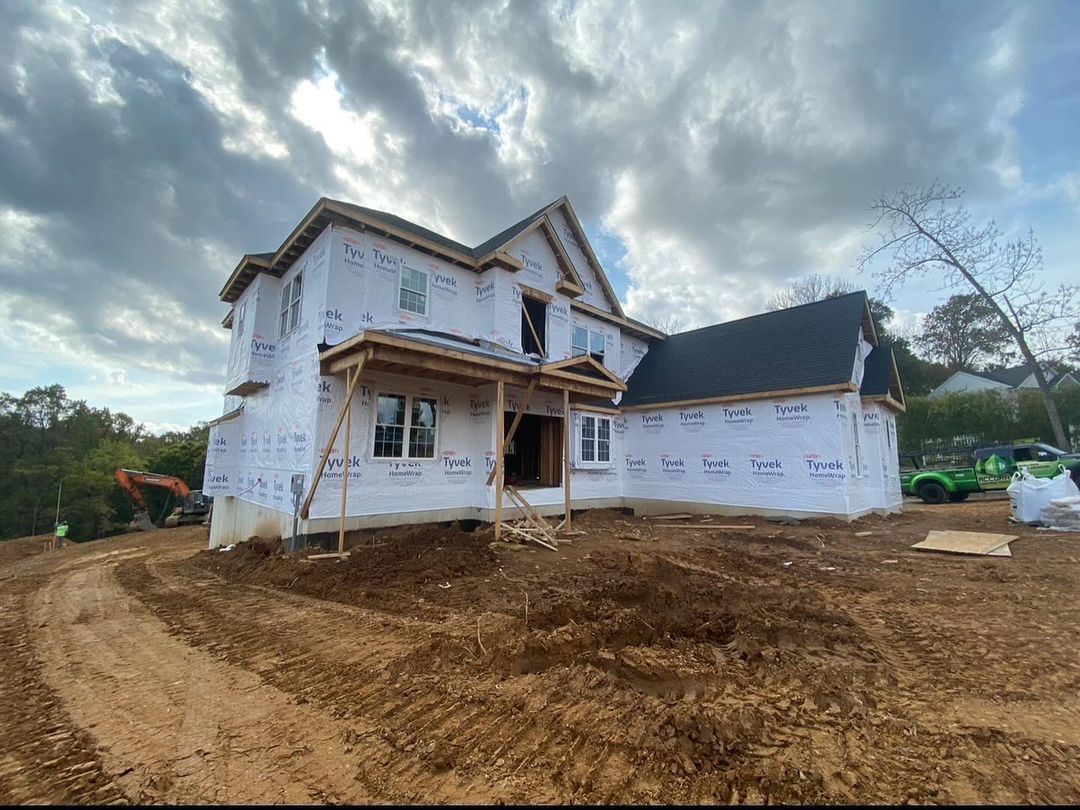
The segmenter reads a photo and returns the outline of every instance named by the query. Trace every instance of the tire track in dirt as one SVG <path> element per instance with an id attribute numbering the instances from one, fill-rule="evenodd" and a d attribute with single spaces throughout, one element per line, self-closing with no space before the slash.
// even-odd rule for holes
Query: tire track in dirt
<path id="1" fill-rule="evenodd" d="M 224 663 L 170 635 L 163 624 L 119 587 L 114 576 L 116 564 L 100 560 L 58 572 L 35 593 L 29 606 L 35 647 L 41 660 L 44 680 L 62 697 L 74 722 L 97 737 L 100 760 L 128 799 L 143 802 L 182 802 L 279 803 L 371 800 L 352 778 L 352 757 L 341 742 L 342 728 L 332 719 L 261 683 L 254 675 Z"/>
<path id="2" fill-rule="evenodd" d="M 30 640 L 25 593 L 41 582 L 38 578 L 19 577 L 19 582 L 7 584 L 0 596 L 0 682 L 4 685 L 3 708 L 0 719 L 0 802 L 16 804 L 39 803 L 64 804 L 87 802 L 102 804 L 125 803 L 123 795 L 102 768 L 90 736 L 75 726 L 58 696 L 45 683 L 41 663 Z"/>
<path id="3" fill-rule="evenodd" d="M 121 566 L 119 579 L 181 637 L 263 677 L 268 683 L 311 702 L 354 726 L 348 740 L 370 752 L 370 761 L 357 769 L 356 777 L 377 799 L 389 801 L 638 801 L 727 799 L 733 785 L 758 783 L 761 763 L 775 749 L 759 744 L 774 710 L 753 697 L 716 687 L 717 703 L 699 712 L 694 694 L 655 697 L 621 687 L 599 668 L 552 659 L 540 672 L 521 674 L 480 662 L 475 623 L 450 619 L 438 624 L 231 582 L 186 562 L 145 565 L 134 561 Z M 518 620 L 492 613 L 482 620 L 483 641 L 489 646 L 500 646 Z M 789 799 L 821 799 L 820 781 L 808 775 L 787 790 Z"/>

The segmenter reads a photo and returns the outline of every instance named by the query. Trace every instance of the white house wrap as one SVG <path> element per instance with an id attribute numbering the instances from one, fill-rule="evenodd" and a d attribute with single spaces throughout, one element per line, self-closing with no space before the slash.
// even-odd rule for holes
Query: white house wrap
<path id="1" fill-rule="evenodd" d="M 505 454 L 507 479 L 540 511 L 552 515 L 565 510 L 564 429 L 571 429 L 569 486 L 573 509 L 622 505 L 645 511 L 669 510 L 851 515 L 900 508 L 894 415 L 904 404 L 891 353 L 877 348 L 864 293 L 670 336 L 625 317 L 568 201 L 564 197 L 473 249 L 388 214 L 323 198 L 275 253 L 245 255 L 221 293 L 233 309 L 224 323 L 232 329 L 225 414 L 211 425 L 204 490 L 216 497 L 211 545 L 291 530 L 290 477 L 303 473 L 308 510 L 300 530 L 307 535 L 338 530 L 344 487 L 345 527 L 457 519 L 493 519 L 497 489 L 487 481 L 496 461 L 499 385 L 506 430 L 524 412 Z M 344 400 L 353 369 L 361 369 L 345 420 Z"/>

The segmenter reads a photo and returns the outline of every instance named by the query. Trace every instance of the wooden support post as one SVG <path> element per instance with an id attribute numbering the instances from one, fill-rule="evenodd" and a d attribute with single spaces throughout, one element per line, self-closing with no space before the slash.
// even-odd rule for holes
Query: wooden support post
<path id="1" fill-rule="evenodd" d="M 334 443 L 346 414 L 346 408 L 344 404 L 326 446 L 316 470 L 306 498 L 300 512 L 300 516 L 306 520 L 309 515 L 309 509 Z M 365 363 L 370 357 L 370 350 L 366 350 L 360 358 L 353 371 L 354 375 L 346 393 L 345 404 L 349 403 L 359 381 L 361 372 Z"/>
<path id="2" fill-rule="evenodd" d="M 343 478 L 341 492 L 341 501 L 338 546 L 338 554 L 344 554 L 346 508 L 349 478 L 349 463 L 351 459 L 351 409 L 353 388 L 352 383 L 352 369 L 346 369 L 346 390 L 350 392 L 345 407 L 345 426 L 344 449 Z"/>
<path id="3" fill-rule="evenodd" d="M 563 531 L 571 531 L 571 484 L 570 480 L 571 466 L 571 450 L 572 446 L 571 435 L 572 426 L 570 417 L 569 396 L 569 391 L 564 389 L 563 400 L 564 416 L 563 459 L 563 477 L 565 516 L 562 527 Z"/>
<path id="4" fill-rule="evenodd" d="M 501 534 L 502 506 L 504 475 L 504 401 L 504 385 L 503 381 L 498 381 L 496 396 L 496 453 L 494 475 L 496 501 L 495 506 L 495 540 L 499 541 Z"/>
<path id="5" fill-rule="evenodd" d="M 533 378 L 528 385 L 526 392 L 509 430 L 504 439 L 504 444 L 508 443 L 513 440 L 514 436 L 531 398 L 537 384 L 536 378 Z M 491 485 L 494 479 L 495 470 L 488 476 L 487 485 Z"/>

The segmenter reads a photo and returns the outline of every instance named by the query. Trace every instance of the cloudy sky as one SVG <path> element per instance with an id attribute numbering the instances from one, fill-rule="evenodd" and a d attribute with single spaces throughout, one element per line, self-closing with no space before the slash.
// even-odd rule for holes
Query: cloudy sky
<path id="1" fill-rule="evenodd" d="M 13 392 L 59 380 L 73 396 L 124 410 L 153 427 L 182 426 L 219 414 L 227 341 L 217 292 L 243 252 L 273 251 L 321 194 L 388 210 L 473 245 L 563 193 L 569 195 L 630 315 L 647 320 L 675 314 L 689 327 L 752 313 L 784 282 L 812 271 L 848 277 L 874 293 L 874 280 L 853 274 L 873 197 L 902 185 L 938 178 L 967 188 L 971 207 L 1008 229 L 1034 227 L 1043 245 L 1048 280 L 1075 278 L 1080 241 L 1080 2 L 1061 2 L 637 3 L 565 2 L 212 2 L 184 0 L 120 3 L 5 0 L 0 8 L 0 390 Z M 941 293 L 909 287 L 892 301 L 906 321 L 931 309 Z"/>

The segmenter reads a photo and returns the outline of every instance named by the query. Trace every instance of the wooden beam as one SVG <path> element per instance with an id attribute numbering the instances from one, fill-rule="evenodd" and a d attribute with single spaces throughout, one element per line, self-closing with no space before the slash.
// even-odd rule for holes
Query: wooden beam
<path id="1" fill-rule="evenodd" d="M 564 390 L 563 395 L 564 420 L 563 427 L 563 478 L 565 515 L 562 528 L 566 531 L 571 531 L 571 483 L 570 479 L 571 467 L 571 425 L 569 401 L 569 392 Z"/>
<path id="2" fill-rule="evenodd" d="M 523 399 L 512 423 L 509 431 L 504 440 L 505 443 L 512 441 L 527 406 L 535 389 L 537 381 L 534 377 L 530 382 Z M 495 471 L 493 470 L 489 476 L 486 485 L 490 486 L 493 480 Z"/>
<path id="3" fill-rule="evenodd" d="M 501 380 L 496 383 L 496 440 L 495 477 L 495 493 L 496 497 L 495 510 L 495 540 L 499 541 L 501 533 L 503 481 L 503 469 L 504 463 L 503 459 L 504 445 L 503 437 L 504 427 L 503 403 L 504 395 L 504 384 Z"/>
<path id="4" fill-rule="evenodd" d="M 571 299 L 570 304 L 572 309 L 588 314 L 618 326 L 622 329 L 650 338 L 663 339 L 667 337 L 664 333 L 646 325 L 637 323 L 632 323 L 625 318 L 605 311 L 581 301 Z"/>
<path id="5" fill-rule="evenodd" d="M 324 469 L 342 423 L 346 415 L 346 409 L 359 381 L 364 363 L 369 356 L 369 352 L 364 352 L 361 362 L 357 364 L 354 374 L 346 394 L 345 401 L 334 428 L 318 465 L 307 496 L 301 510 L 300 515 L 304 520 L 308 519 L 310 506 L 319 483 Z"/>
<path id="6" fill-rule="evenodd" d="M 822 393 L 839 393 L 852 392 L 856 390 L 856 385 L 849 383 L 778 390 L 765 392 L 747 393 L 727 396 L 680 400 L 674 400 L 648 404 L 622 406 L 622 410 L 627 411 L 655 410 L 665 408 L 743 401 L 747 401 Z"/>
<path id="7" fill-rule="evenodd" d="M 518 285 L 521 290 L 523 296 L 532 298 L 540 301 L 544 303 L 551 303 L 554 299 L 553 295 L 542 291 L 533 287 L 524 284 L 518 283 Z"/>
<path id="8" fill-rule="evenodd" d="M 351 432 L 352 376 L 352 369 L 347 369 L 346 374 L 346 390 L 350 392 L 345 405 L 345 428 L 343 478 L 341 492 L 340 518 L 338 544 L 338 554 L 344 553 L 346 509 L 349 477 L 349 463 L 351 459 Z"/>

